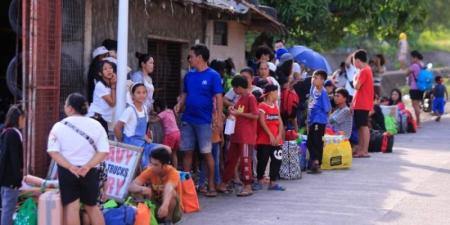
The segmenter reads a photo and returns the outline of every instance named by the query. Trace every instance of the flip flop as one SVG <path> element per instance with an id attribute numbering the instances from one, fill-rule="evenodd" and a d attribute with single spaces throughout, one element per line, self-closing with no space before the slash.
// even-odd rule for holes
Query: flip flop
<path id="1" fill-rule="evenodd" d="M 369 158 L 372 156 L 368 155 L 354 155 L 353 158 Z"/>
<path id="2" fill-rule="evenodd" d="M 273 185 L 269 186 L 268 190 L 277 191 L 285 191 L 286 189 L 280 185 L 278 184 Z"/>
<path id="3" fill-rule="evenodd" d="M 242 191 L 238 193 L 237 196 L 240 197 L 247 197 L 252 195 L 253 193 L 254 192 Z"/>
<path id="4" fill-rule="evenodd" d="M 217 192 L 215 191 L 209 191 L 205 193 L 205 196 L 208 197 L 217 197 Z"/>
<path id="5" fill-rule="evenodd" d="M 230 194 L 231 193 L 230 190 L 226 189 L 217 189 L 218 194 L 219 193 L 226 194 Z"/>

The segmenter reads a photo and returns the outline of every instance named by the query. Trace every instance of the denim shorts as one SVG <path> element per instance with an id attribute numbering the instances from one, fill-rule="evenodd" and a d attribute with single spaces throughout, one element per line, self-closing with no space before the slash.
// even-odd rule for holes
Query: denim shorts
<path id="1" fill-rule="evenodd" d="M 185 122 L 182 122 L 181 129 L 181 142 L 180 151 L 191 151 L 197 148 L 199 149 L 200 153 L 204 154 L 211 153 L 212 147 L 212 128 L 211 124 L 204 124 L 198 125 Z"/>

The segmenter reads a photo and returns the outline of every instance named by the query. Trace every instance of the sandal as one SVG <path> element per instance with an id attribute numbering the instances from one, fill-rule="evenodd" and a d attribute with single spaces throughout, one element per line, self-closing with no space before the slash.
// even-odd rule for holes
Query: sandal
<path id="1" fill-rule="evenodd" d="M 207 197 L 217 197 L 217 192 L 215 191 L 210 191 L 212 190 L 208 191 L 205 193 L 206 198 Z"/>
<path id="2" fill-rule="evenodd" d="M 206 194 L 208 191 L 206 186 L 202 186 L 204 187 L 199 187 L 198 190 L 199 193 Z"/>
<path id="3" fill-rule="evenodd" d="M 231 193 L 230 190 L 226 189 L 217 189 L 218 194 L 219 193 L 226 194 L 230 194 Z"/>
<path id="4" fill-rule="evenodd" d="M 276 185 L 272 185 L 268 187 L 268 190 L 279 191 L 285 191 L 286 189 L 280 185 L 278 184 L 274 184 Z"/>
<path id="5" fill-rule="evenodd" d="M 243 190 L 236 195 L 239 197 L 247 197 L 252 195 L 253 193 L 254 192 L 245 191 Z"/>
<path id="6" fill-rule="evenodd" d="M 369 158 L 372 156 L 368 155 L 363 155 L 357 154 L 352 157 L 354 158 Z"/>

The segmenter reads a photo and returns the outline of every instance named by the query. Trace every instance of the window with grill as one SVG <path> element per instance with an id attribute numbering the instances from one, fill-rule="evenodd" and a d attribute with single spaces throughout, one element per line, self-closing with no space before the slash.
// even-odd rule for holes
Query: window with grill
<path id="1" fill-rule="evenodd" d="M 228 26 L 227 22 L 214 21 L 214 27 L 213 44 L 216 45 L 220 45 L 227 46 L 228 44 Z"/>
<path id="2" fill-rule="evenodd" d="M 177 98 L 180 92 L 181 68 L 181 57 L 182 43 L 176 42 L 167 41 L 150 39 L 148 42 L 148 51 L 153 57 L 155 61 L 155 69 L 152 75 L 153 83 L 155 87 L 154 99 L 160 99 L 165 101 L 168 107 L 172 108 L 177 102 Z"/>

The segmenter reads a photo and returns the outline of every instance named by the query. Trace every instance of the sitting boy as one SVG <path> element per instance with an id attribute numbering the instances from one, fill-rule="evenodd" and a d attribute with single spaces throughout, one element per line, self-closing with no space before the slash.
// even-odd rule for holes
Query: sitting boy
<path id="1" fill-rule="evenodd" d="M 178 171 L 173 167 L 170 164 L 171 155 L 166 147 L 162 146 L 151 151 L 150 162 L 150 166 L 139 175 L 130 185 L 128 189 L 130 193 L 140 194 L 147 198 L 151 199 L 157 206 L 156 212 L 158 221 L 165 222 L 161 224 L 170 224 L 178 222 L 181 218 L 181 211 L 178 192 L 180 183 L 180 177 Z"/>

